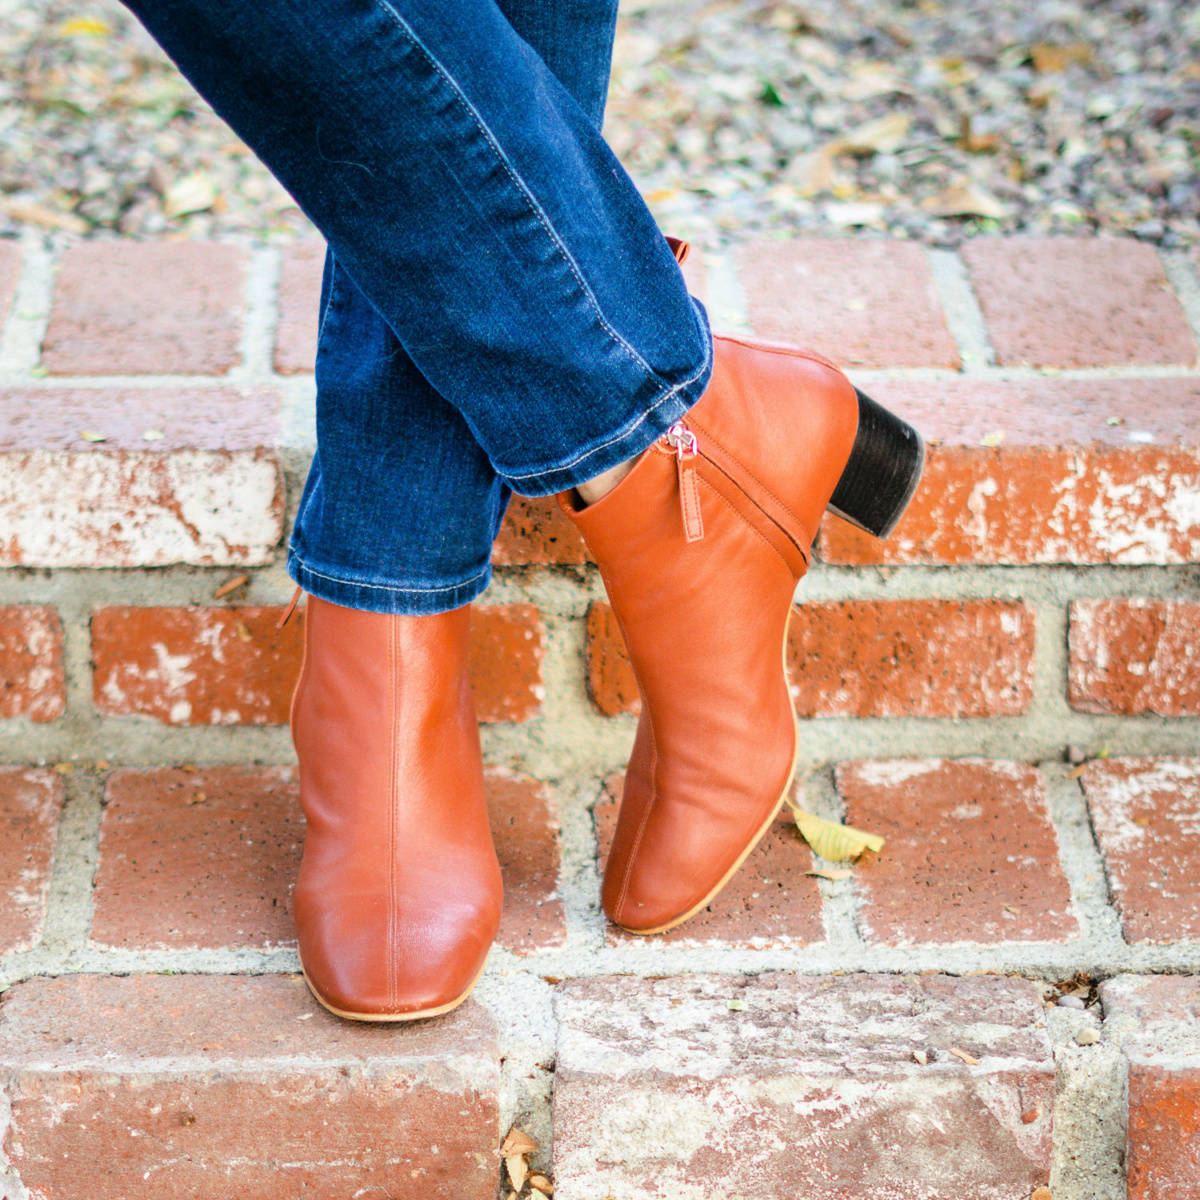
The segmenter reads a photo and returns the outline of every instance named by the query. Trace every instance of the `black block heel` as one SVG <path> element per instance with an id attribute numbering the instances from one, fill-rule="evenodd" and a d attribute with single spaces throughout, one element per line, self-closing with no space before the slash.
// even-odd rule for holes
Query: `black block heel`
<path id="1" fill-rule="evenodd" d="M 920 435 L 909 425 L 856 388 L 859 407 L 859 421 L 856 439 L 849 459 L 828 506 L 829 510 L 877 538 L 884 539 L 890 535 L 909 503 L 920 481 L 925 461 L 925 447 Z"/>

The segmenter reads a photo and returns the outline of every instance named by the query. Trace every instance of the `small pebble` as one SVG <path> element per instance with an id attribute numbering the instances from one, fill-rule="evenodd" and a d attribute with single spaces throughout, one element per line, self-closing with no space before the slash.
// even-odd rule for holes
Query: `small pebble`
<path id="1" fill-rule="evenodd" d="M 1063 995 L 1058 998 L 1057 1002 L 1057 1006 L 1065 1008 L 1083 1010 L 1086 1006 L 1084 1000 L 1077 996 L 1073 995 Z"/>
<path id="2" fill-rule="evenodd" d="M 1082 1046 L 1091 1045 L 1097 1043 L 1101 1040 L 1101 1036 L 1099 1032 L 1092 1028 L 1083 1028 L 1076 1033 L 1075 1038 L 1076 1043 Z"/>

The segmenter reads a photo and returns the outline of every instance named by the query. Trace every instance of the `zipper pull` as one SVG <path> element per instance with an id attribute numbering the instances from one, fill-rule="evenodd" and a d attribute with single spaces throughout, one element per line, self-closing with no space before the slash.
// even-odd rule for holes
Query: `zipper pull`
<path id="1" fill-rule="evenodd" d="M 701 540 L 704 535 L 702 516 L 695 465 L 698 452 L 697 436 L 681 421 L 671 426 L 664 435 L 667 444 L 675 449 L 682 516 L 686 540 L 690 542 Z"/>

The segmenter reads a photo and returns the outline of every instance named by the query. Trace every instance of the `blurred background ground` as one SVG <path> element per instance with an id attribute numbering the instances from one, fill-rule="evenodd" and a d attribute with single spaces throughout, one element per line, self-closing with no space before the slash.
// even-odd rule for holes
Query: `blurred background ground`
<path id="1" fill-rule="evenodd" d="M 606 134 L 665 226 L 693 238 L 755 232 L 864 231 L 950 244 L 982 232 L 1115 232 L 1170 246 L 1200 242 L 1200 5 L 1149 0 L 1096 3 L 1055 0 L 627 0 L 620 22 Z M 0 235 L 14 235 L 24 226 L 89 236 L 198 237 L 237 234 L 288 241 L 310 229 L 287 195 L 185 82 L 118 3 L 0 0 Z"/>

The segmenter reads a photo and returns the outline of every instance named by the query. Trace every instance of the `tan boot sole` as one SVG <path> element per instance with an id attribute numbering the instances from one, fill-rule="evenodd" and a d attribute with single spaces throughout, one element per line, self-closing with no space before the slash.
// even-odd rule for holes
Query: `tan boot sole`
<path id="1" fill-rule="evenodd" d="M 799 734 L 794 719 L 794 750 L 792 764 L 783 790 L 769 816 L 731 868 L 708 895 L 692 908 L 679 917 L 661 926 L 650 929 L 631 929 L 615 921 L 616 926 L 631 934 L 649 937 L 668 931 L 682 924 L 709 905 L 724 888 L 766 834 L 781 810 L 791 788 L 798 764 L 799 748 Z M 785 627 L 782 651 L 783 670 L 786 684 L 786 659 L 788 635 L 792 609 L 789 614 Z"/>
<path id="2" fill-rule="evenodd" d="M 463 993 L 451 1002 L 434 1008 L 395 1014 L 368 1014 L 351 1012 L 337 1008 L 323 998 L 308 976 L 302 965 L 301 973 L 314 999 L 326 1010 L 343 1019 L 372 1023 L 397 1023 L 434 1017 L 448 1013 L 462 1004 L 471 994 L 483 973 L 486 961 L 477 974 Z"/>

